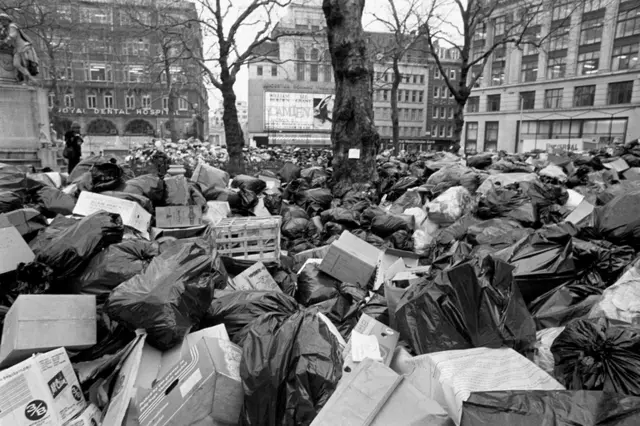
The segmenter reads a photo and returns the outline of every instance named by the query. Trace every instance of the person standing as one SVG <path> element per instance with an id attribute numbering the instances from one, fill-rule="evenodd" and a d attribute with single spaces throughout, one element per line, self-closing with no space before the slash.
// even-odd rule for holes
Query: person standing
<path id="1" fill-rule="evenodd" d="M 81 157 L 81 147 L 83 140 L 80 134 L 80 125 L 77 123 L 73 123 L 71 129 L 65 133 L 65 142 L 66 144 L 64 152 L 64 156 L 68 161 L 68 173 L 70 174 L 79 162 Z"/>

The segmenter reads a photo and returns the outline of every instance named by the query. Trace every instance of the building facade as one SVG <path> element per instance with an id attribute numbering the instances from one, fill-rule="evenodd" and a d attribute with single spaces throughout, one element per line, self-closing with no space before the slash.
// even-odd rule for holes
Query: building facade
<path id="1" fill-rule="evenodd" d="M 221 102 L 217 107 L 210 111 L 209 116 L 209 141 L 215 145 L 220 146 L 226 146 L 226 139 L 223 120 L 224 110 Z M 237 101 L 236 106 L 239 122 L 243 131 L 245 139 L 245 144 L 249 141 L 247 132 L 248 112 L 248 103 L 245 101 Z"/>
<path id="2" fill-rule="evenodd" d="M 85 149 L 96 153 L 105 149 L 124 150 L 130 149 L 132 144 L 156 137 L 170 138 L 169 122 L 171 110 L 178 136 L 182 138 L 193 137 L 203 138 L 208 132 L 208 108 L 207 93 L 196 63 L 180 57 L 180 44 L 170 34 L 151 29 L 157 24 L 185 22 L 197 16 L 195 5 L 187 1 L 159 1 L 151 3 L 144 1 L 107 2 L 100 0 L 48 0 L 42 6 L 52 8 L 57 24 L 50 33 L 37 34 L 33 37 L 38 45 L 41 62 L 41 77 L 49 91 L 50 116 L 55 117 L 56 130 L 60 136 L 74 123 L 78 123 L 85 138 Z M 188 28 L 193 49 L 203 49 L 200 28 L 194 24 L 189 24 Z M 173 108 L 168 104 L 173 98 Z"/>
<path id="3" fill-rule="evenodd" d="M 325 33 L 326 23 L 321 7 L 321 2 L 301 1 L 290 4 L 288 14 L 279 21 L 277 31 L 293 30 L 297 35 L 277 38 L 277 42 L 265 43 L 256 54 L 257 59 L 249 65 L 249 91 L 248 127 L 250 138 L 260 145 L 330 146 L 331 116 L 335 86 L 331 58 Z M 424 42 L 417 44 L 403 55 L 399 65 L 402 78 L 397 92 L 400 134 L 398 150 L 416 151 L 441 148 L 450 144 L 450 135 L 446 131 L 440 136 L 440 128 L 447 129 L 449 125 L 448 100 L 443 89 L 443 98 L 433 99 L 430 94 L 431 69 L 435 68 Z M 392 147 L 391 90 L 393 75 L 389 60 L 383 53 L 393 41 L 393 35 L 386 33 L 367 33 L 369 51 L 374 60 L 374 90 L 373 97 L 374 119 L 384 148 Z M 432 116 L 437 106 L 438 114 L 436 132 L 432 134 Z M 455 67 L 456 59 L 446 59 L 447 66 Z"/>
<path id="4" fill-rule="evenodd" d="M 577 150 L 590 150 L 615 142 L 627 142 L 640 137 L 640 63 L 639 59 L 640 37 L 640 2 L 636 0 L 591 0 L 578 2 L 562 0 L 548 3 L 529 32 L 537 37 L 544 37 L 541 48 L 509 46 L 495 50 L 467 103 L 463 137 L 467 151 L 493 151 L 524 152 L 561 146 Z M 512 16 L 513 11 L 506 9 L 500 11 L 474 35 L 474 52 L 481 52 L 485 43 L 490 45 L 493 39 L 503 34 L 505 17 Z"/>

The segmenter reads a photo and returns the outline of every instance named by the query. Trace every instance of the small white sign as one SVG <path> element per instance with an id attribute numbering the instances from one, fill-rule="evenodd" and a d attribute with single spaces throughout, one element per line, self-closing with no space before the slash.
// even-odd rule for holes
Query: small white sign
<path id="1" fill-rule="evenodd" d="M 349 159 L 359 159 L 360 157 L 360 149 L 349 149 L 348 156 Z"/>

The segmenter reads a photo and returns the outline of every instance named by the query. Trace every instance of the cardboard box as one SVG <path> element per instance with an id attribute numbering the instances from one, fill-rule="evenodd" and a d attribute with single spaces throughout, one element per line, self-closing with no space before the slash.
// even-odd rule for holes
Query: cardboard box
<path id="1" fill-rule="evenodd" d="M 607 163 L 603 163 L 603 166 L 608 169 L 613 170 L 618 173 L 621 173 L 629 169 L 629 166 L 626 161 L 622 158 L 619 158 L 615 160 L 615 161 Z"/>
<path id="2" fill-rule="evenodd" d="M 341 281 L 359 285 L 365 287 L 369 282 L 377 267 L 380 250 L 357 237 L 345 230 L 338 240 L 332 243 L 320 266 L 320 270 Z"/>
<path id="3" fill-rule="evenodd" d="M 15 227 L 11 226 L 0 228 L 0 274 L 16 270 L 17 266 L 21 263 L 30 263 L 35 259 L 35 255 Z"/>
<path id="4" fill-rule="evenodd" d="M 20 295 L 11 307 L 6 315 L 3 329 L 2 340 L 0 344 L 0 367 L 6 367 L 22 361 L 35 353 L 48 351 L 55 348 L 64 347 L 68 349 L 84 349 L 97 344 L 96 307 L 96 300 L 94 295 Z"/>
<path id="5" fill-rule="evenodd" d="M 198 206 L 171 206 L 169 207 L 158 207 L 155 209 L 156 215 L 156 227 L 161 228 L 185 228 L 198 226 L 202 224 L 202 209 Z"/>
<path id="6" fill-rule="evenodd" d="M 219 339 L 202 338 L 181 360 L 167 375 L 158 380 L 152 390 L 139 404 L 139 421 L 141 426 L 178 426 L 189 425 L 210 417 L 215 421 L 234 424 L 238 421 L 244 398 L 244 393 L 239 371 L 242 349 L 230 342 Z"/>
<path id="7" fill-rule="evenodd" d="M 168 176 L 164 179 L 165 187 L 165 195 L 167 200 L 170 200 L 171 205 L 178 206 L 186 206 L 189 204 L 190 194 L 189 186 L 186 178 L 182 175 L 176 175 L 174 176 Z"/>
<path id="8" fill-rule="evenodd" d="M 391 362 L 396 347 L 399 339 L 399 333 L 380 322 L 365 314 L 363 314 L 353 330 L 366 336 L 374 336 L 378 342 L 383 364 L 388 366 Z M 343 373 L 349 373 L 349 370 L 353 371 L 357 365 L 352 358 L 352 339 L 349 339 L 343 353 L 344 362 L 343 367 Z"/>
<path id="9" fill-rule="evenodd" d="M 510 390 L 564 390 L 563 386 L 532 362 L 515 351 L 509 348 L 490 349 L 486 348 L 474 348 L 472 349 L 438 352 L 415 357 L 407 361 L 409 366 L 425 370 L 421 376 L 422 380 L 427 382 L 424 388 L 430 390 L 431 394 L 426 396 L 433 399 L 444 407 L 455 422 L 460 423 L 463 402 L 474 392 Z"/>
<path id="10" fill-rule="evenodd" d="M 419 255 L 412 252 L 403 251 L 394 249 L 387 248 L 380 255 L 378 262 L 374 284 L 374 290 L 377 290 L 384 283 L 387 270 L 401 258 L 405 266 L 409 267 L 417 266 L 419 261 Z"/>
<path id="11" fill-rule="evenodd" d="M 296 268 L 298 265 L 302 265 L 309 259 L 323 259 L 329 251 L 330 245 L 326 245 L 318 248 L 311 249 L 298 253 L 293 256 L 295 262 Z"/>
<path id="12" fill-rule="evenodd" d="M 148 231 L 151 219 L 151 215 L 138 204 L 134 202 L 117 198 L 94 193 L 82 191 L 73 212 L 74 215 L 87 216 L 100 211 L 106 211 L 110 213 L 116 213 L 120 215 L 123 221 L 124 225 L 131 227 L 139 231 L 147 238 L 149 238 Z"/>
<path id="13" fill-rule="evenodd" d="M 595 207 L 591 204 L 585 199 L 565 218 L 565 221 L 570 222 L 576 225 L 580 224 L 583 221 L 594 211 Z"/>
<path id="14" fill-rule="evenodd" d="M 236 290 L 251 290 L 274 291 L 282 292 L 282 291 L 277 284 L 262 262 L 258 262 L 253 265 L 234 278 L 232 288 Z"/>
<path id="15" fill-rule="evenodd" d="M 52 351 L 34 356 L 0 373 L 0 426 L 65 426 L 86 407 L 86 402 L 71 363 L 64 348 L 59 348 Z"/>
<path id="16" fill-rule="evenodd" d="M 213 224 L 215 224 L 222 219 L 228 217 L 231 211 L 228 201 L 207 201 L 207 208 L 204 216 L 203 217 L 203 222 Z"/>
<path id="17" fill-rule="evenodd" d="M 396 425 L 420 425 L 441 426 L 450 425 L 451 421 L 443 407 L 436 402 L 429 399 L 414 386 L 403 376 L 397 374 L 386 365 L 367 359 L 358 365 L 354 373 L 342 379 L 338 387 L 311 424 L 313 426 L 336 425 L 379 426 Z"/>
<path id="18" fill-rule="evenodd" d="M 99 426 L 103 423 L 101 421 L 102 413 L 98 407 L 91 403 L 77 416 L 66 426 Z"/>
<path id="19" fill-rule="evenodd" d="M 275 178 L 268 177 L 260 175 L 257 178 L 263 181 L 267 184 L 266 188 L 269 189 L 280 188 L 281 184 L 281 181 Z"/>

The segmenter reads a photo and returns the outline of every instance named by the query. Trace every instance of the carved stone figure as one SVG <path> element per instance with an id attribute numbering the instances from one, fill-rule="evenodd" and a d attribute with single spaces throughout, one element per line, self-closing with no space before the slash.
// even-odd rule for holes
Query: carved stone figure
<path id="1" fill-rule="evenodd" d="M 39 62 L 37 54 L 31 41 L 21 29 L 12 20 L 7 14 L 0 14 L 0 44 L 10 45 L 13 49 L 13 66 L 16 72 L 16 79 L 24 84 L 28 82 L 37 84 L 38 80 L 35 78 L 39 73 Z"/>

